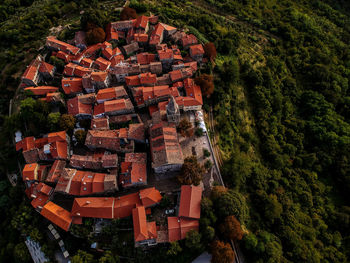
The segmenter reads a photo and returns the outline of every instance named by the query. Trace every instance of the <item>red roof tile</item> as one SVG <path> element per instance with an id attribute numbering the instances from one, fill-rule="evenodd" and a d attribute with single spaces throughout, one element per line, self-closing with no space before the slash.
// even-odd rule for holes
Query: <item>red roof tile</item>
<path id="1" fill-rule="evenodd" d="M 48 202 L 43 208 L 41 211 L 41 215 L 48 219 L 50 221 L 66 231 L 68 231 L 69 228 L 71 224 L 72 220 L 71 214 L 66 210 L 57 205 L 52 202 Z"/>
<path id="2" fill-rule="evenodd" d="M 62 81 L 62 89 L 63 89 L 65 94 L 70 94 L 82 92 L 82 78 L 63 78 Z"/>
<path id="3" fill-rule="evenodd" d="M 162 197 L 160 193 L 155 187 L 150 187 L 152 188 L 148 188 L 140 190 L 140 197 L 142 204 L 146 207 L 153 206 L 153 205 L 158 203 L 161 201 Z"/>
<path id="4" fill-rule="evenodd" d="M 20 141 L 16 143 L 16 151 L 20 151 L 19 150 L 23 149 L 23 151 L 25 151 L 33 149 L 35 146 L 35 139 L 32 135 L 31 137 L 26 137 Z"/>
<path id="5" fill-rule="evenodd" d="M 37 163 L 33 163 L 29 164 L 26 164 L 24 167 L 22 172 L 23 180 L 37 180 L 37 171 L 39 167 L 39 164 Z"/>
<path id="6" fill-rule="evenodd" d="M 42 95 L 46 95 L 46 94 L 51 92 L 55 92 L 59 89 L 57 87 L 47 86 L 41 86 L 37 87 L 29 87 L 24 89 L 30 91 L 35 95 L 38 96 Z"/>
<path id="7" fill-rule="evenodd" d="M 200 218 L 200 205 L 202 197 L 202 188 L 197 186 L 189 185 L 184 185 L 182 186 L 181 187 L 181 193 L 179 211 L 179 216 L 181 217 L 185 217 L 189 218 L 198 219 Z"/>

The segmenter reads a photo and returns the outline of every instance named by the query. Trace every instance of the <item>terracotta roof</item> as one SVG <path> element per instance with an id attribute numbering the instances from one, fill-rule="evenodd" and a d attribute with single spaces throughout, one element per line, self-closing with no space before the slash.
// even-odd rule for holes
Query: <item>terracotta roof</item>
<path id="1" fill-rule="evenodd" d="M 145 29 L 147 27 L 148 21 L 149 18 L 145 16 L 141 15 L 140 17 L 139 15 L 136 19 L 134 27 L 137 28 L 141 28 Z"/>
<path id="2" fill-rule="evenodd" d="M 155 222 L 147 222 L 146 220 L 146 216 L 145 207 L 141 206 L 137 207 L 132 210 L 133 219 L 134 233 L 134 238 L 135 242 L 138 242 L 150 239 L 154 239 L 158 237 L 157 236 L 156 226 Z"/>
<path id="3" fill-rule="evenodd" d="M 58 132 L 55 132 L 49 133 L 47 138 L 49 143 L 57 141 L 66 141 L 67 139 L 67 135 L 66 131 L 62 131 Z"/>
<path id="4" fill-rule="evenodd" d="M 110 22 L 107 26 L 106 31 L 106 40 L 109 41 L 114 40 L 118 40 L 118 33 L 115 29 L 115 28 L 111 26 L 111 24 Z"/>
<path id="5" fill-rule="evenodd" d="M 101 50 L 101 44 L 100 43 L 90 46 L 83 52 L 84 56 L 89 57 L 94 57 L 96 53 L 100 48 Z"/>
<path id="6" fill-rule="evenodd" d="M 173 51 L 174 50 L 166 48 L 168 49 L 163 50 L 159 50 L 157 51 L 158 55 L 160 61 L 165 60 L 172 60 L 174 57 Z"/>
<path id="7" fill-rule="evenodd" d="M 78 97 L 74 97 L 74 98 L 68 100 L 67 103 L 68 114 L 75 116 L 81 114 L 88 115 L 92 115 L 93 111 L 92 106 L 91 104 L 87 104 L 81 103 L 81 102 Z"/>
<path id="8" fill-rule="evenodd" d="M 149 53 L 145 52 L 144 53 L 140 53 L 136 55 L 137 58 L 137 62 L 142 65 L 149 64 L 152 62 L 154 62 L 156 59 L 156 55 L 154 54 Z"/>
<path id="9" fill-rule="evenodd" d="M 121 172 L 119 176 L 119 182 L 123 187 L 127 187 L 131 186 L 135 184 L 141 184 L 139 183 L 147 184 L 147 173 L 146 160 L 144 163 L 138 162 L 122 162 L 121 165 Z"/>
<path id="10" fill-rule="evenodd" d="M 38 193 L 34 199 L 32 200 L 31 204 L 35 209 L 38 208 L 42 208 L 47 202 L 49 198 L 48 196 L 42 193 Z"/>
<path id="11" fill-rule="evenodd" d="M 163 23 L 159 23 L 161 24 L 162 24 L 162 25 L 166 31 L 173 31 L 178 29 L 174 27 Z"/>
<path id="12" fill-rule="evenodd" d="M 189 47 L 190 54 L 191 56 L 202 55 L 204 54 L 204 50 L 202 44 L 196 44 L 198 45 L 193 45 Z"/>
<path id="13" fill-rule="evenodd" d="M 94 129 L 99 130 L 108 130 L 109 128 L 109 122 L 108 118 L 99 118 L 95 119 L 92 119 L 91 122 L 91 126 L 90 128 L 94 130 Z"/>
<path id="14" fill-rule="evenodd" d="M 50 170 L 47 178 L 46 179 L 47 182 L 57 182 L 57 181 L 61 175 L 66 165 L 66 162 L 62 160 L 55 160 L 55 161 L 52 166 Z"/>
<path id="15" fill-rule="evenodd" d="M 199 221 L 194 219 L 187 219 L 176 217 L 168 217 L 168 241 L 171 242 L 177 241 L 185 238 L 187 233 L 191 230 L 197 230 L 198 232 L 199 226 Z"/>
<path id="16" fill-rule="evenodd" d="M 140 190 L 140 198 L 143 205 L 143 206 L 148 207 L 158 203 L 161 201 L 162 197 L 160 193 L 155 187 L 150 187 L 152 188 L 148 188 Z"/>
<path id="17" fill-rule="evenodd" d="M 70 61 L 70 56 L 66 53 L 62 51 L 58 51 L 56 55 L 56 57 L 62 59 L 67 63 L 71 62 Z"/>
<path id="18" fill-rule="evenodd" d="M 94 62 L 95 65 L 97 65 L 98 69 L 104 71 L 108 69 L 110 67 L 111 63 L 111 62 L 101 57 L 97 58 Z"/>
<path id="19" fill-rule="evenodd" d="M 149 72 L 145 73 L 143 73 L 139 75 L 140 83 L 142 85 L 155 85 L 156 81 L 157 81 L 157 77 L 156 74 L 153 74 Z"/>
<path id="20" fill-rule="evenodd" d="M 101 152 L 101 154 L 96 154 L 99 152 L 95 152 L 93 153 L 89 153 L 86 155 L 76 155 L 74 154 L 71 156 L 70 163 L 71 166 L 77 168 L 81 168 L 95 170 L 100 170 L 98 169 L 117 167 L 118 165 L 118 158 L 117 154 L 106 154 L 105 152 Z"/>
<path id="21" fill-rule="evenodd" d="M 105 101 L 103 103 L 96 106 L 95 105 L 94 112 L 94 116 L 104 113 L 109 114 L 116 114 L 121 113 L 125 111 L 129 111 L 129 112 L 134 110 L 133 104 L 131 103 L 130 99 L 127 99 L 122 98 L 118 99 Z"/>
<path id="22" fill-rule="evenodd" d="M 108 75 L 108 72 L 92 72 L 91 75 L 91 80 L 97 82 L 103 82 L 107 79 Z"/>
<path id="23" fill-rule="evenodd" d="M 198 41 L 196 37 L 192 34 L 188 34 L 187 36 L 187 34 L 181 38 L 181 43 L 183 47 L 185 47 L 189 45 L 196 44 L 198 43 Z"/>
<path id="24" fill-rule="evenodd" d="M 64 160 L 68 158 L 68 145 L 66 141 L 56 141 L 50 144 L 50 154 L 53 159 L 59 159 Z"/>
<path id="25" fill-rule="evenodd" d="M 203 101 L 202 94 L 200 87 L 197 85 L 195 85 L 193 79 L 185 79 L 184 82 L 185 89 L 187 97 L 193 98 L 196 104 L 194 105 L 203 105 Z"/>
<path id="26" fill-rule="evenodd" d="M 149 42 L 150 45 L 156 45 L 160 43 L 161 42 L 164 30 L 164 26 L 160 23 L 156 25 L 154 30 L 152 31 Z"/>
<path id="27" fill-rule="evenodd" d="M 123 86 L 119 86 L 117 87 L 113 87 L 104 89 L 100 89 L 97 94 L 96 98 L 99 103 L 103 102 L 104 101 L 111 100 L 122 97 L 127 97 L 127 94 Z"/>
<path id="28" fill-rule="evenodd" d="M 66 210 L 57 205 L 52 202 L 48 202 L 43 208 L 41 211 L 41 215 L 48 219 L 50 221 L 58 226 L 67 232 L 70 227 L 72 220 L 71 214 Z"/>
<path id="29" fill-rule="evenodd" d="M 136 206 L 141 206 L 140 198 L 139 197 L 139 193 L 134 193 L 130 194 L 118 197 L 115 198 L 114 211 L 114 218 L 122 218 L 130 216 L 132 213 L 133 208 L 138 207 Z"/>
<path id="30" fill-rule="evenodd" d="M 29 164 L 26 164 L 23 169 L 22 173 L 23 179 L 24 181 L 29 180 L 37 180 L 37 171 L 39 167 L 39 164 L 37 163 L 33 163 Z"/>
<path id="31" fill-rule="evenodd" d="M 90 74 L 92 72 L 90 68 L 83 67 L 78 65 L 78 66 L 75 67 L 74 71 L 74 75 L 78 77 L 82 77 L 87 74 Z"/>
<path id="32" fill-rule="evenodd" d="M 41 61 L 39 69 L 40 74 L 41 73 L 46 73 L 53 74 L 53 72 L 55 68 L 54 66 L 50 64 L 43 61 Z"/>
<path id="33" fill-rule="evenodd" d="M 185 217 L 189 218 L 198 219 L 200 218 L 200 205 L 202 197 L 202 188 L 198 186 L 188 185 L 182 185 L 181 188 L 181 193 L 179 211 L 179 217 Z"/>
<path id="34" fill-rule="evenodd" d="M 140 141 L 144 141 L 145 139 L 145 128 L 143 123 L 139 123 L 135 124 L 129 124 L 128 133 L 128 135 L 127 135 L 129 139 L 139 140 Z"/>
<path id="35" fill-rule="evenodd" d="M 123 151 L 128 152 L 133 151 L 134 147 L 134 145 L 133 141 L 129 141 L 121 140 L 120 138 L 119 130 L 105 130 L 101 131 L 97 130 L 89 130 L 86 139 L 85 144 L 87 147 L 96 148 L 102 148 L 107 149 L 113 151 L 119 151 L 117 152 Z"/>
<path id="36" fill-rule="evenodd" d="M 37 148 L 41 148 L 46 144 L 48 143 L 48 137 L 42 137 L 44 138 L 39 138 L 35 139 L 35 147 Z"/>
<path id="37" fill-rule="evenodd" d="M 34 80 L 36 75 L 38 74 L 38 71 L 41 61 L 37 59 L 34 59 L 26 69 L 22 76 L 22 79 L 27 79 Z"/>
<path id="38" fill-rule="evenodd" d="M 181 148 L 178 139 L 176 128 L 172 127 L 167 127 L 164 123 L 160 122 L 161 123 L 154 124 L 150 129 L 150 144 L 152 156 L 153 166 L 154 168 L 159 167 L 163 165 L 168 165 L 175 164 L 179 165 L 183 164 L 183 157 Z"/>
<path id="39" fill-rule="evenodd" d="M 133 219 L 134 233 L 134 238 L 135 242 L 137 242 L 149 239 L 148 234 L 146 217 L 145 208 L 142 206 L 138 207 L 137 207 L 132 210 Z"/>
<path id="40" fill-rule="evenodd" d="M 133 37 L 135 41 L 143 43 L 147 43 L 148 41 L 148 34 L 136 33 L 135 33 Z"/>
<path id="41" fill-rule="evenodd" d="M 63 89 L 65 94 L 70 94 L 75 93 L 82 92 L 82 78 L 63 78 L 62 81 L 62 89 Z"/>
<path id="42" fill-rule="evenodd" d="M 139 76 L 126 76 L 125 79 L 126 85 L 129 86 L 137 86 L 141 85 L 141 84 Z"/>
<path id="43" fill-rule="evenodd" d="M 88 197 L 86 198 L 75 198 L 74 200 L 72 209 L 71 214 L 73 216 L 85 217 L 100 218 L 113 218 L 113 210 L 115 199 L 116 198 L 108 197 Z"/>
<path id="44" fill-rule="evenodd" d="M 92 66 L 93 62 L 94 61 L 89 58 L 83 58 L 80 63 L 82 66 L 90 68 Z"/>
<path id="45" fill-rule="evenodd" d="M 56 39 L 54 36 L 50 36 L 48 37 L 47 38 L 46 45 L 52 47 L 53 47 L 57 49 L 62 51 L 67 52 L 67 51 L 74 55 L 78 53 L 80 50 L 80 49 L 76 47 L 61 41 Z"/>
<path id="46" fill-rule="evenodd" d="M 32 135 L 31 137 L 26 137 L 20 141 L 16 143 L 16 151 L 20 151 L 19 150 L 23 149 L 23 151 L 25 151 L 33 149 L 35 146 L 35 139 Z"/>

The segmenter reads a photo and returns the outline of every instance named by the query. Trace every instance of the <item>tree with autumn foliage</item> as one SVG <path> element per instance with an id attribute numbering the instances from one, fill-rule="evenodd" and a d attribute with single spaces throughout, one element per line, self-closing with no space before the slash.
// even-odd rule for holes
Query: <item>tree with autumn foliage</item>
<path id="1" fill-rule="evenodd" d="M 208 98 L 211 96 L 214 91 L 214 89 L 213 76 L 208 74 L 203 74 L 195 78 L 195 83 L 201 87 L 202 94 Z"/>
<path id="2" fill-rule="evenodd" d="M 212 62 L 215 61 L 217 54 L 216 48 L 214 44 L 215 43 L 209 42 L 207 43 L 203 46 L 205 54 Z"/>
<path id="3" fill-rule="evenodd" d="M 105 32 L 102 27 L 91 26 L 89 30 L 86 33 L 86 40 L 89 45 L 91 45 L 103 42 L 104 41 L 106 36 L 105 37 Z"/>
<path id="4" fill-rule="evenodd" d="M 230 245 L 230 244 L 222 242 L 222 241 L 217 240 L 213 242 L 211 246 L 211 250 L 212 256 L 211 263 L 233 263 L 235 259 L 235 254 Z"/>
<path id="5" fill-rule="evenodd" d="M 135 9 L 128 7 L 124 7 L 120 14 L 120 20 L 124 21 L 125 20 L 133 19 L 137 18 L 137 14 Z"/>
<path id="6" fill-rule="evenodd" d="M 231 215 L 232 216 L 227 216 L 224 221 L 219 227 L 221 233 L 228 239 L 236 241 L 238 240 L 242 240 L 244 234 L 242 230 L 240 222 L 237 220 L 235 216 Z"/>
<path id="7" fill-rule="evenodd" d="M 180 121 L 178 126 L 177 128 L 179 133 L 184 137 L 192 137 L 194 133 L 194 130 L 192 125 L 190 121 L 186 118 L 185 118 Z"/>
<path id="8" fill-rule="evenodd" d="M 186 185 L 190 185 L 192 184 L 197 186 L 200 182 L 202 179 L 205 169 L 199 164 L 196 156 L 192 156 L 185 158 L 184 163 L 182 166 L 180 175 L 177 177 L 180 183 Z"/>

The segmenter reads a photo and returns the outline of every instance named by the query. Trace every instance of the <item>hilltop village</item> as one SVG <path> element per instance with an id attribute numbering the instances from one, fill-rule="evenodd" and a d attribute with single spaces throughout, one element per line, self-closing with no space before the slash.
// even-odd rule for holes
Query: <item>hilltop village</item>
<path id="1" fill-rule="evenodd" d="M 22 174 L 26 187 L 26 194 L 32 200 L 31 204 L 42 216 L 64 230 L 69 231 L 73 224 L 82 224 L 85 218 L 112 219 L 132 217 L 135 246 L 147 246 L 184 239 L 188 231 L 199 229 L 200 205 L 203 190 L 201 186 L 182 185 L 175 211 L 171 212 L 163 225 L 155 221 L 148 221 L 146 216 L 152 214 L 152 208 L 161 202 L 164 192 L 159 191 L 157 185 L 179 173 L 184 162 L 183 148 L 179 141 L 177 127 L 181 120 L 201 110 L 203 102 L 201 90 L 195 83 L 193 77 L 199 67 L 207 61 L 203 47 L 194 35 L 186 33 L 166 24 L 159 22 L 157 16 L 140 16 L 133 20 L 113 22 L 108 25 L 106 41 L 90 46 L 86 44 L 84 32 L 80 31 L 76 33 L 73 43 L 62 42 L 53 36 L 49 36 L 46 41 L 47 55 L 37 57 L 27 68 L 22 77 L 22 85 L 26 93 L 35 99 L 44 101 L 57 108 L 64 105 L 67 114 L 74 117 L 76 121 L 73 134 L 59 130 L 40 137 L 41 138 L 16 136 L 16 150 L 21 151 L 26 162 Z M 50 55 L 65 62 L 63 74 L 57 74 L 55 67 L 47 62 Z M 82 146 L 76 137 L 77 131 L 85 132 L 86 136 Z M 53 79 L 60 77 L 61 86 L 57 87 L 51 84 Z M 149 177 L 158 178 L 149 186 Z"/>

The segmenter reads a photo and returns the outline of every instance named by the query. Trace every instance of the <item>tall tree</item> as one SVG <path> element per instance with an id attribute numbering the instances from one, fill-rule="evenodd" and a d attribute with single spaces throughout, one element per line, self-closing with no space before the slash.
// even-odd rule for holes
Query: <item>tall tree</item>
<path id="1" fill-rule="evenodd" d="M 235 216 L 231 215 L 232 216 L 227 216 L 224 221 L 219 227 L 221 232 L 227 239 L 234 240 L 240 240 L 242 239 L 244 234 L 241 227 L 240 223 L 236 218 Z"/>
<path id="2" fill-rule="evenodd" d="M 212 94 L 214 91 L 214 89 L 213 76 L 208 74 L 203 74 L 195 78 L 195 83 L 200 86 L 202 91 L 203 95 L 209 98 Z"/>
<path id="3" fill-rule="evenodd" d="M 191 184 L 198 185 L 202 179 L 202 177 L 205 171 L 205 169 L 199 164 L 196 156 L 191 156 L 186 158 L 185 158 L 183 166 L 182 166 L 180 175 L 177 177 L 180 183 L 182 184 L 191 185 Z"/>
<path id="4" fill-rule="evenodd" d="M 235 259 L 235 256 L 234 252 L 229 244 L 217 240 L 212 243 L 211 248 L 212 257 L 211 262 L 214 263 L 233 263 Z"/>

